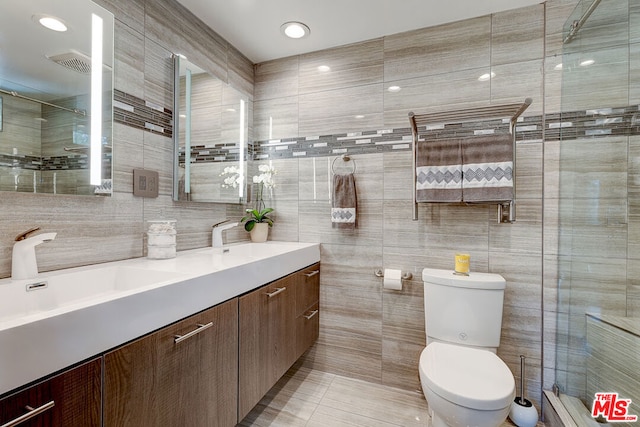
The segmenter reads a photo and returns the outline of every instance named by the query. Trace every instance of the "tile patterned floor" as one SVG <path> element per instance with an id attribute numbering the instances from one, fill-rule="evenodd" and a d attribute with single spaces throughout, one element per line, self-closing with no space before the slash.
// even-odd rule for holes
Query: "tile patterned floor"
<path id="1" fill-rule="evenodd" d="M 395 427 L 431 427 L 430 419 L 428 415 L 426 402 L 421 394 L 353 379 L 301 367 L 293 366 L 238 426 L 245 427 Z M 501 427 L 515 426 L 508 419 Z"/>

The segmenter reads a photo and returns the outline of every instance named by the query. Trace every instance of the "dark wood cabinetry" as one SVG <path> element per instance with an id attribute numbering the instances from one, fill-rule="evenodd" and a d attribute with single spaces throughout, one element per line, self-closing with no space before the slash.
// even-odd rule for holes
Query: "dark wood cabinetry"
<path id="1" fill-rule="evenodd" d="M 242 420 L 269 390 L 318 337 L 319 319 L 318 311 L 319 287 L 319 263 L 278 280 L 251 292 L 239 298 L 239 384 L 238 419 Z"/>
<path id="2" fill-rule="evenodd" d="M 138 427 L 143 426 L 234 426 L 237 422 L 237 392 L 238 318 L 237 299 L 233 299 L 142 338 L 105 355 L 104 416 L 104 425 L 109 427 L 122 426 Z"/>
<path id="3" fill-rule="evenodd" d="M 0 399 L 0 426 L 41 427 L 138 427 L 143 426 L 234 427 L 319 337 L 319 303 L 320 265 L 316 264 L 158 330 L 101 355 L 94 359 Z"/>
<path id="4" fill-rule="evenodd" d="M 0 425 L 14 425 L 22 427 L 97 427 L 101 425 L 101 359 L 98 358 L 62 373 L 0 400 Z"/>

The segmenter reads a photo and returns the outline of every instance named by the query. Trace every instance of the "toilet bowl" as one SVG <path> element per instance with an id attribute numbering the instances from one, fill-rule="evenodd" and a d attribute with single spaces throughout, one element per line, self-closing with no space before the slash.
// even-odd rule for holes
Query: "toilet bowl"
<path id="1" fill-rule="evenodd" d="M 432 417 L 432 427 L 498 427 L 506 419 L 515 396 L 515 383 L 512 373 L 503 361 L 492 351 L 432 341 L 421 353 L 419 364 L 419 373 L 422 386 Z"/>

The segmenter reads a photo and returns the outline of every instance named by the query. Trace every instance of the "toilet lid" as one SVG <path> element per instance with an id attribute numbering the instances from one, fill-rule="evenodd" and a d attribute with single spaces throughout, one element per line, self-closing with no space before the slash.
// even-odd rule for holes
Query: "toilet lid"
<path id="1" fill-rule="evenodd" d="M 443 398 L 461 406 L 473 409 L 488 410 L 502 409 L 508 406 L 515 397 L 515 383 L 512 373 L 503 361 L 490 351 L 453 345 L 434 341 L 423 350 L 420 359 L 420 368 L 423 372 L 425 381 L 431 390 Z"/>

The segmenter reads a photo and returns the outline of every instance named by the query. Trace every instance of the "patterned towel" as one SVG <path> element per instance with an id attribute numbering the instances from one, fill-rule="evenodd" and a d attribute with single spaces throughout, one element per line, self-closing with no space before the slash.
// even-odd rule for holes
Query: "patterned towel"
<path id="1" fill-rule="evenodd" d="M 463 173 L 462 192 L 464 202 L 493 202 L 513 200 L 513 138 L 511 134 L 500 134 L 478 137 L 467 138 L 462 141 Z"/>
<path id="2" fill-rule="evenodd" d="M 416 156 L 416 202 L 462 202 L 462 157 L 459 139 L 451 140 L 437 141 L 418 141 Z"/>
<path id="3" fill-rule="evenodd" d="M 356 216 L 357 200 L 354 174 L 348 174 L 346 175 L 333 175 L 332 200 L 331 219 L 333 228 L 348 229 L 356 229 Z"/>

